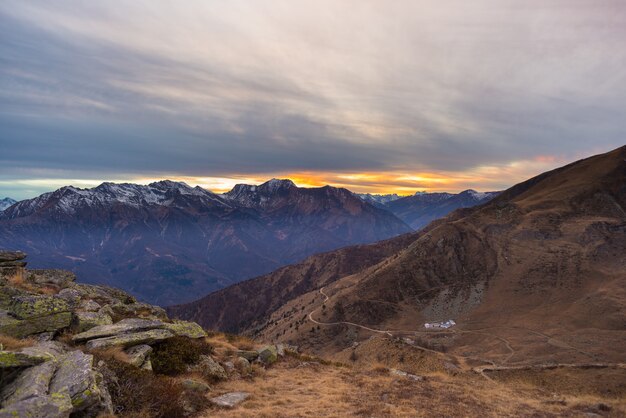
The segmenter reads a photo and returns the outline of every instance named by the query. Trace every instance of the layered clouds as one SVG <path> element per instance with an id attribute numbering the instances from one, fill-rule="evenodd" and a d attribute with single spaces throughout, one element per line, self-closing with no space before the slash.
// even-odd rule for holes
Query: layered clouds
<path id="1" fill-rule="evenodd" d="M 543 1 L 277 1 L 112 1 L 102 2 L 6 0 L 0 6 L 0 193 L 22 198 L 70 182 L 86 185 L 104 180 L 148 181 L 164 177 L 183 179 L 215 189 L 224 189 L 239 181 L 258 181 L 273 176 L 291 176 L 301 185 L 338 184 L 360 191 L 458 190 L 462 188 L 499 189 L 577 157 L 608 150 L 626 143 L 626 8 L 621 1 L 573 0 Z"/>

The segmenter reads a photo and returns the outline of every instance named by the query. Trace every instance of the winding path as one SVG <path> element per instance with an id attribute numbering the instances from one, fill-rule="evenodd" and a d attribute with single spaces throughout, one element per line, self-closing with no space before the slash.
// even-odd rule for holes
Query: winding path
<path id="1" fill-rule="evenodd" d="M 588 356 L 594 358 L 592 355 L 546 334 L 534 330 L 518 327 L 502 327 L 496 326 L 486 328 L 471 330 L 466 330 L 456 329 L 445 331 L 454 334 L 477 334 L 484 335 L 496 338 L 505 345 L 509 353 L 499 366 L 491 360 L 475 358 L 477 357 L 455 355 L 456 358 L 478 360 L 492 365 L 488 366 L 473 367 L 472 370 L 484 376 L 486 379 L 491 380 L 484 372 L 494 370 L 511 370 L 537 368 L 563 367 L 578 368 L 588 367 L 590 365 L 562 364 L 539 365 L 533 366 L 504 366 L 515 355 L 515 351 L 508 340 L 493 333 L 483 332 L 489 329 L 500 328 L 521 329 L 525 331 L 539 335 L 550 340 L 557 341 L 580 353 Z M 315 324 L 323 326 L 346 325 L 352 326 L 372 332 L 387 335 L 393 338 L 395 334 L 428 334 L 433 331 L 415 330 L 385 330 L 372 328 L 364 325 L 346 321 L 330 322 L 322 322 L 315 319 L 312 315 L 321 308 L 319 306 L 308 313 L 308 319 Z M 615 367 L 624 368 L 624 364 L 620 363 L 594 363 L 593 365 L 599 367 Z M 442 356 L 449 357 L 445 354 L 422 346 L 411 344 L 416 348 Z M 324 291 L 324 287 L 320 287 L 319 292 L 324 298 L 322 305 L 326 303 L 330 298 Z"/>

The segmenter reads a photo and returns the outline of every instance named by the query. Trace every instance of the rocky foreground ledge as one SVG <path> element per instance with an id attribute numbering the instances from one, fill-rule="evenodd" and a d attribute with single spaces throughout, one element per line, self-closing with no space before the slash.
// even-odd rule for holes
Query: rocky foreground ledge
<path id="1" fill-rule="evenodd" d="M 214 380 L 227 379 L 229 372 L 210 356 L 211 348 L 204 341 L 207 333 L 196 323 L 169 319 L 162 308 L 139 302 L 129 294 L 114 288 L 76 283 L 73 273 L 61 270 L 26 270 L 25 253 L 0 250 L 0 417 L 93 417 L 117 413 L 109 388 L 122 388 L 120 372 L 130 376 L 133 381 L 152 382 L 145 374 L 152 374 L 152 358 L 155 347 L 170 355 L 174 364 L 184 358 L 184 371 Z M 241 351 L 227 367 L 243 374 L 251 370 L 250 361 L 272 363 L 281 353 L 283 347 L 269 346 L 260 350 Z M 208 391 L 208 385 L 202 380 L 186 379 L 179 381 L 183 393 Z M 175 402 L 185 404 L 180 410 L 173 409 L 169 414 L 193 415 L 199 408 L 190 401 L 181 400 L 179 395 Z M 176 365 L 168 364 L 167 358 L 161 355 L 158 366 L 168 374 Z M 218 405 L 227 404 L 229 396 L 213 401 Z M 135 377 L 133 368 L 141 371 Z M 157 381 L 166 386 L 172 382 Z"/>

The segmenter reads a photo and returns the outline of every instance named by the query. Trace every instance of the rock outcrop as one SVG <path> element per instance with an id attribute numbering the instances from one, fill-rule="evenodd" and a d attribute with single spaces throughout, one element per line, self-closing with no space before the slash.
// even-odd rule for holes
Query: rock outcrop
<path id="1" fill-rule="evenodd" d="M 143 370 L 153 370 L 150 357 L 153 352 L 152 344 L 177 336 L 191 339 L 202 338 L 208 334 L 198 325 L 190 322 L 170 320 L 162 308 L 139 302 L 133 297 L 117 289 L 76 283 L 73 273 L 60 270 L 26 270 L 25 253 L 0 250 L 0 334 L 17 339 L 29 338 L 16 346 L 34 345 L 18 349 L 9 349 L 0 345 L 0 417 L 94 417 L 113 413 L 113 404 L 106 380 L 95 357 L 102 349 L 118 348 L 124 350 L 118 359 Z M 227 378 L 224 368 L 207 355 L 201 363 L 221 378 Z M 200 382 L 189 391 L 207 391 Z M 109 370 L 107 374 L 112 380 L 116 379 Z"/>

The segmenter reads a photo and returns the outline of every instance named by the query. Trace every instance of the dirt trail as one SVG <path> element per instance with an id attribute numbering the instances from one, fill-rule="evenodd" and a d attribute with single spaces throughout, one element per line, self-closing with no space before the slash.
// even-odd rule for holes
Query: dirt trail
<path id="1" fill-rule="evenodd" d="M 509 340 L 492 332 L 484 332 L 495 328 L 517 330 L 521 330 L 538 335 L 550 340 L 559 342 L 564 348 L 568 348 L 578 352 L 596 360 L 596 357 L 589 353 L 583 351 L 565 342 L 538 331 L 516 326 L 507 327 L 505 326 L 492 326 L 494 327 L 481 328 L 472 330 L 460 329 L 454 329 L 443 331 L 452 334 L 478 334 L 498 339 L 505 346 L 509 353 L 500 364 L 490 360 L 469 356 L 454 355 L 455 358 L 466 360 L 478 360 L 490 364 L 485 366 L 473 367 L 472 370 L 491 380 L 484 372 L 491 370 L 510 370 L 537 367 L 541 368 L 560 367 L 576 367 L 583 368 L 589 366 L 589 364 L 547 364 L 532 366 L 505 366 L 516 353 Z M 400 330 L 378 329 L 370 327 L 360 324 L 346 321 L 328 322 L 322 322 L 313 318 L 313 314 L 322 307 L 318 307 L 309 312 L 308 319 L 316 325 L 324 326 L 347 325 L 352 326 L 372 332 L 386 335 L 393 338 L 398 336 L 398 334 L 428 334 L 433 331 L 415 330 Z M 412 346 L 431 353 L 448 358 L 451 356 L 413 343 Z M 330 298 L 324 291 L 324 287 L 320 287 L 319 292 L 324 298 L 322 304 L 326 303 Z M 596 365 L 606 365 L 610 363 L 592 363 Z M 621 362 L 616 365 L 622 367 Z"/>

